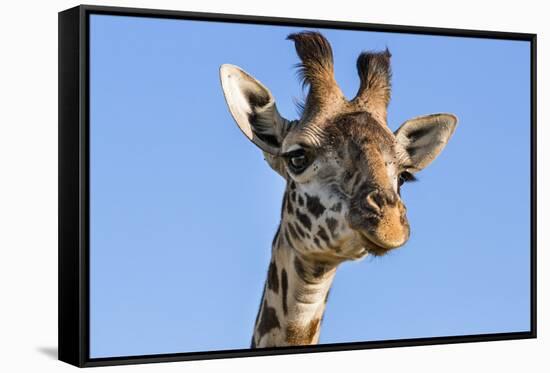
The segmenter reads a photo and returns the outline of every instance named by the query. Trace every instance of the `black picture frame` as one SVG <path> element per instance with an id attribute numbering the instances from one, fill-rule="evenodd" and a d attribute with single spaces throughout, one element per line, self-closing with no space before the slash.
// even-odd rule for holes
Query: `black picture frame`
<path id="1" fill-rule="evenodd" d="M 59 271 L 58 275 L 59 307 L 58 323 L 59 360 L 80 367 L 84 367 L 224 358 L 381 348 L 536 338 L 537 320 L 536 273 L 536 64 L 536 34 L 374 24 L 349 22 L 204 13 L 163 10 L 81 5 L 59 13 L 59 101 L 59 244 L 58 251 Z M 90 358 L 89 349 L 89 194 L 89 52 L 89 18 L 91 14 L 101 14 L 255 24 L 292 26 L 385 32 L 529 41 L 531 48 L 531 155 L 530 159 L 531 181 L 531 310 L 530 331 L 523 332 L 408 339 L 382 341 L 324 344 L 313 346 L 231 350 L 116 357 L 110 358 Z"/>

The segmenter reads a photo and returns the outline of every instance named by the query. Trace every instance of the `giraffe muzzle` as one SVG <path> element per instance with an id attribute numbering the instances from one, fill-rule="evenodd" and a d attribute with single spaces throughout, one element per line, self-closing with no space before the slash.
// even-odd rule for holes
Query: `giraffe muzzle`
<path id="1" fill-rule="evenodd" d="M 407 242 L 410 234 L 410 230 L 406 214 L 406 210 L 399 198 L 393 191 L 387 191 L 379 189 L 374 189 L 362 194 L 352 205 L 350 212 L 350 224 L 363 238 L 368 249 L 376 255 L 381 255 L 392 249 L 402 246 Z"/>

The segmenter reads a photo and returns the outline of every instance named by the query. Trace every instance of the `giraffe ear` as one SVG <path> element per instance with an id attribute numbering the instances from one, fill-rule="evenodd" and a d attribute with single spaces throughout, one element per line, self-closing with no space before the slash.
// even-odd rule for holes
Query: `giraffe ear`
<path id="1" fill-rule="evenodd" d="M 446 145 L 454 131 L 456 127 L 458 120 L 454 114 L 434 114 L 417 117 L 405 122 L 401 126 L 395 133 L 397 141 L 404 147 L 408 154 L 412 164 L 409 169 L 412 172 L 420 171 L 430 164 L 440 153 Z"/>
<path id="2" fill-rule="evenodd" d="M 220 67 L 220 79 L 225 98 L 230 111 L 242 132 L 263 151 L 271 155 L 278 155 L 282 141 L 288 130 L 289 122 L 280 115 L 276 107 L 275 101 L 270 91 L 260 82 L 238 67 L 230 64 L 225 64 Z"/>

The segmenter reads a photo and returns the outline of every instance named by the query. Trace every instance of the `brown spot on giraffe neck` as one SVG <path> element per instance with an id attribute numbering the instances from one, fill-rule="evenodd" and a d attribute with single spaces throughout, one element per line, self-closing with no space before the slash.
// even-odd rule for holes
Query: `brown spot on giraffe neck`
<path id="1" fill-rule="evenodd" d="M 330 238 L 329 238 L 327 233 L 325 229 L 321 226 L 319 226 L 317 234 L 318 238 L 319 236 L 328 246 L 330 243 Z"/>
<path id="2" fill-rule="evenodd" d="M 268 273 L 268 279 L 267 284 L 269 289 L 273 291 L 276 294 L 278 294 L 279 288 L 279 282 L 276 263 L 272 261 L 269 266 Z"/>
<path id="3" fill-rule="evenodd" d="M 337 234 L 336 235 L 336 230 L 338 223 L 339 222 L 335 219 L 331 217 L 329 217 L 326 219 L 326 223 L 332 237 L 335 238 L 336 238 Z"/>
<path id="4" fill-rule="evenodd" d="M 322 214 L 323 214 L 326 208 L 325 207 L 317 196 L 312 196 L 306 193 L 305 195 L 306 197 L 306 204 L 307 208 L 311 214 L 313 214 L 317 219 Z"/>
<path id="5" fill-rule="evenodd" d="M 288 313 L 288 305 L 287 301 L 288 293 L 288 278 L 286 270 L 283 267 L 281 275 L 282 299 L 282 304 L 283 310 L 285 317 Z"/>
<path id="6" fill-rule="evenodd" d="M 313 238 L 314 244 L 317 246 L 315 247 L 320 247 L 321 245 L 321 244 L 318 238 L 316 237 Z"/>
<path id="7" fill-rule="evenodd" d="M 312 224 L 311 220 L 308 215 L 301 213 L 300 209 L 296 209 L 296 215 L 298 219 L 307 230 L 311 230 Z"/>
<path id="8" fill-rule="evenodd" d="M 280 323 L 277 317 L 276 310 L 272 307 L 268 306 L 266 301 L 264 299 L 264 305 L 263 303 L 261 318 L 257 329 L 259 333 L 259 339 L 273 329 L 280 328 Z"/>
<path id="9" fill-rule="evenodd" d="M 315 343 L 315 338 L 319 330 L 320 326 L 320 318 L 316 318 L 312 320 L 306 325 L 304 326 L 295 323 L 291 323 L 287 325 L 286 332 L 286 341 L 291 345 L 307 345 Z"/>

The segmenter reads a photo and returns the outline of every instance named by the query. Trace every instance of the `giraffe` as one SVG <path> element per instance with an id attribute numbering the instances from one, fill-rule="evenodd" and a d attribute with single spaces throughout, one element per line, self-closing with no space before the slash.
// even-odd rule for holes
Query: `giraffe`
<path id="1" fill-rule="evenodd" d="M 229 110 L 241 131 L 261 150 L 269 166 L 286 180 L 279 226 L 272 243 L 271 259 L 250 346 L 256 348 L 317 344 L 329 292 L 338 266 L 344 261 L 360 259 L 368 255 L 380 256 L 405 244 L 411 233 L 400 191 L 404 183 L 415 180 L 415 174 L 432 162 L 446 145 L 457 125 L 457 118 L 452 114 L 443 113 L 420 116 L 406 121 L 394 133 L 388 127 L 387 112 L 391 91 L 390 51 L 362 52 L 356 61 L 360 84 L 355 97 L 348 101 L 335 81 L 332 49 L 327 39 L 318 32 L 304 31 L 291 34 L 286 38 L 293 41 L 300 61 L 299 72 L 308 92 L 298 120 L 287 120 L 279 113 L 273 96 L 267 87 L 237 66 L 225 64 L 220 67 L 220 81 Z"/>

